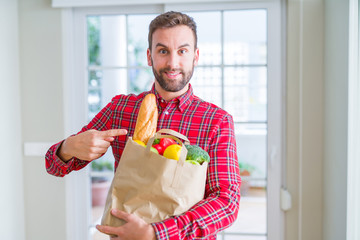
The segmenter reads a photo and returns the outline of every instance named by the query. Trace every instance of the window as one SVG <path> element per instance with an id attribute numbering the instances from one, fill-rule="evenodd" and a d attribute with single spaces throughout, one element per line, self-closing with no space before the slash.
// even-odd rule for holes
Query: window
<path id="1" fill-rule="evenodd" d="M 242 195 L 239 217 L 233 226 L 219 234 L 218 238 L 229 240 L 233 239 L 260 240 L 282 239 L 282 217 L 280 209 L 267 207 L 280 205 L 278 195 L 281 184 L 281 99 L 280 35 L 280 21 L 276 18 L 279 10 L 279 4 L 259 3 L 247 3 L 192 5 L 190 9 L 180 5 L 159 5 L 139 7 L 88 9 L 77 9 L 74 13 L 76 46 L 81 48 L 74 54 L 78 56 L 75 70 L 77 78 L 83 79 L 82 85 L 87 91 L 83 96 L 88 102 L 82 101 L 83 107 L 88 106 L 87 117 L 84 121 L 89 120 L 117 94 L 139 93 L 150 88 L 153 82 L 152 69 L 147 66 L 146 57 L 148 25 L 155 16 L 163 11 L 174 10 L 184 11 L 194 18 L 197 23 L 200 54 L 199 64 L 196 68 L 191 83 L 196 95 L 223 108 L 234 116 L 239 164 L 242 171 Z M 111 150 L 103 158 L 93 162 L 91 168 L 86 170 L 88 188 L 86 197 L 77 195 L 89 203 L 83 209 L 87 222 L 85 239 L 99 240 L 108 238 L 94 230 L 94 225 L 99 223 L 102 213 L 104 200 L 94 199 L 90 202 L 90 196 L 100 196 L 100 188 L 109 188 L 109 180 L 113 175 Z M 279 220 L 275 224 L 267 220 L 270 218 Z"/>

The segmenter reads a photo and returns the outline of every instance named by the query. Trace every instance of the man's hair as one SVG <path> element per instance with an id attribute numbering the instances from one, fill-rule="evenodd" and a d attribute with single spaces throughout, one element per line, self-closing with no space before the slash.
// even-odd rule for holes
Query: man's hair
<path id="1" fill-rule="evenodd" d="M 187 26 L 192 30 L 194 37 L 195 42 L 194 47 L 196 50 L 197 46 L 197 39 L 196 24 L 192 17 L 189 17 L 188 15 L 178 12 L 170 11 L 159 15 L 154 19 L 152 21 L 149 26 L 148 42 L 150 51 L 151 51 L 152 41 L 152 36 L 155 31 L 160 28 L 169 28 L 174 27 L 179 25 L 183 25 Z"/>

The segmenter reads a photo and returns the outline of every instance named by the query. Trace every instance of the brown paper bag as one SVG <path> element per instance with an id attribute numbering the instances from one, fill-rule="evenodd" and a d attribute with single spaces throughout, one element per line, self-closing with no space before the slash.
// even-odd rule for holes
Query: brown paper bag
<path id="1" fill-rule="evenodd" d="M 123 211 L 137 215 L 149 223 L 161 221 L 172 216 L 181 214 L 189 209 L 198 202 L 203 199 L 204 195 L 207 169 L 208 163 L 205 162 L 201 165 L 195 165 L 185 162 L 187 151 L 186 147 L 182 147 L 181 153 L 179 161 L 168 159 L 149 150 L 154 140 L 154 139 L 168 137 L 172 138 L 182 145 L 183 143 L 179 139 L 185 140 L 185 144 L 189 144 L 189 140 L 184 135 L 169 129 L 162 129 L 156 133 L 154 137 L 150 138 L 147 144 L 146 148 L 137 144 L 130 137 L 127 142 L 112 182 L 108 195 L 101 224 L 112 226 L 121 226 L 126 222 L 113 216 L 110 212 L 113 207 Z"/>

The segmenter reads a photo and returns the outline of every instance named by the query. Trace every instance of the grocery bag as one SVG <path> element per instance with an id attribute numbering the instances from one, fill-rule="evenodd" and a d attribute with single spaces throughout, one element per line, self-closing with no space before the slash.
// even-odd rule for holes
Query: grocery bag
<path id="1" fill-rule="evenodd" d="M 187 150 L 184 144 L 189 144 L 189 140 L 183 135 L 175 131 L 168 129 L 162 129 L 156 133 L 147 143 L 146 147 L 140 145 L 135 142 L 129 136 L 109 190 L 101 223 L 102 225 L 115 226 L 120 226 L 126 223 L 126 222 L 113 216 L 110 212 L 112 207 L 138 216 L 148 223 L 161 221 L 175 215 L 179 215 L 190 209 L 191 207 L 204 198 L 207 169 L 208 164 L 206 161 L 201 165 L 194 165 L 185 161 L 186 159 Z M 166 137 L 172 138 L 182 146 L 179 160 L 168 159 L 150 150 L 151 146 L 155 139 L 165 138 Z"/>

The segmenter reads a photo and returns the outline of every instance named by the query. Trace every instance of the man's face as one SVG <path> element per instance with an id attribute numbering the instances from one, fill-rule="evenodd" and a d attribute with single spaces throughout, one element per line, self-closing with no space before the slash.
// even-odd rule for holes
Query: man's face
<path id="1" fill-rule="evenodd" d="M 147 55 L 148 65 L 152 67 L 156 80 L 165 91 L 173 92 L 177 92 L 183 89 L 187 86 L 192 76 L 194 68 L 197 64 L 199 55 L 198 49 L 194 50 L 194 36 L 192 30 L 188 27 L 184 25 L 181 25 L 170 28 L 158 29 L 153 33 L 151 51 L 148 48 Z"/>

